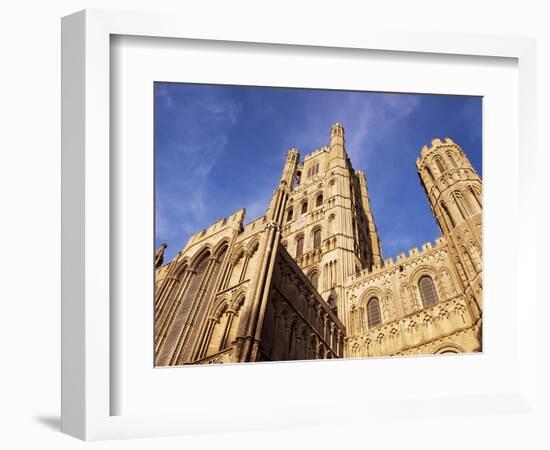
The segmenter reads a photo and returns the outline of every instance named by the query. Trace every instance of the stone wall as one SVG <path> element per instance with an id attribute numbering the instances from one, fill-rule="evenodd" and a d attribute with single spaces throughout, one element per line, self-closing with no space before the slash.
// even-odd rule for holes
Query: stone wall
<path id="1" fill-rule="evenodd" d="M 282 245 L 279 250 L 273 274 L 269 297 L 262 327 L 262 335 L 260 347 L 260 360 L 276 361 L 293 360 L 326 359 L 342 357 L 344 353 L 344 345 L 345 329 L 330 306 L 325 302 Z"/>
<path id="2" fill-rule="evenodd" d="M 351 325 L 348 330 L 346 356 L 355 357 L 384 356 L 429 353 L 434 353 L 444 348 L 454 348 L 458 352 L 472 352 L 481 350 L 478 319 L 476 314 L 469 306 L 447 244 L 444 238 L 439 238 L 434 246 L 430 243 L 423 244 L 422 252 L 415 248 L 409 251 L 409 256 L 400 253 L 395 262 L 390 258 L 385 261 L 384 267 L 378 267 L 349 278 L 346 290 L 351 308 Z M 436 295 L 435 304 L 426 304 L 418 283 L 424 277 L 428 277 L 432 280 Z M 369 301 L 378 301 L 381 315 L 381 322 L 375 325 L 369 324 Z"/>

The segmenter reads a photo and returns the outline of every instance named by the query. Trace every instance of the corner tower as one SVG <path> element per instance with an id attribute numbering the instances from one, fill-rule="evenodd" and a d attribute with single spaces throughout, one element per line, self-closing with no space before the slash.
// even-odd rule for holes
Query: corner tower
<path id="1" fill-rule="evenodd" d="M 469 161 L 461 147 L 449 138 L 443 140 L 433 139 L 430 147 L 424 146 L 421 151 L 421 156 L 417 161 L 417 170 L 438 224 L 448 243 L 452 258 L 467 297 L 468 303 L 474 316 L 481 317 L 482 306 L 482 180 Z"/>

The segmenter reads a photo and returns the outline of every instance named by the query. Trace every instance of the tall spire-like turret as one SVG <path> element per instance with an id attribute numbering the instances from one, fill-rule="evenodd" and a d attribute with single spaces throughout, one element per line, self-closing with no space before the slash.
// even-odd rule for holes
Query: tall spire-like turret
<path id="1" fill-rule="evenodd" d="M 329 168 L 340 166 L 343 161 L 344 165 L 347 158 L 345 147 L 345 133 L 344 128 L 342 124 L 337 122 L 331 127 L 330 150 L 330 159 Z"/>
<path id="2" fill-rule="evenodd" d="M 299 151 L 295 148 L 291 148 L 288 152 L 287 155 L 281 178 L 280 183 L 287 186 L 289 189 L 293 189 L 296 178 L 297 172 L 297 168 L 299 163 L 300 157 Z"/>
<path id="3" fill-rule="evenodd" d="M 432 140 L 431 147 L 423 146 L 421 156 L 417 161 L 418 172 L 434 214 L 441 230 L 448 243 L 470 304 L 476 303 L 477 314 L 481 315 L 482 249 L 482 181 L 463 151 L 460 146 L 447 137 L 444 141 L 437 139 Z"/>

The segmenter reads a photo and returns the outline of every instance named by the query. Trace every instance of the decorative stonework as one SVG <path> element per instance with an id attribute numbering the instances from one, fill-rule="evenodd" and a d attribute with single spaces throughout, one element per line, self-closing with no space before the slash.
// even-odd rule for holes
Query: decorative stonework
<path id="1" fill-rule="evenodd" d="M 194 234 L 173 260 L 163 265 L 164 247 L 155 253 L 155 345 L 157 365 L 220 364 L 241 362 L 452 353 L 481 351 L 483 257 L 482 252 L 482 183 L 460 146 L 450 139 L 435 139 L 421 150 L 416 166 L 442 236 L 395 257 L 383 259 L 364 172 L 353 170 L 346 152 L 343 126 L 338 123 L 332 127 L 329 145 L 313 151 L 301 161 L 299 151 L 292 148 L 287 155 L 280 182 L 264 215 L 244 225 L 245 210 L 240 210 Z"/>

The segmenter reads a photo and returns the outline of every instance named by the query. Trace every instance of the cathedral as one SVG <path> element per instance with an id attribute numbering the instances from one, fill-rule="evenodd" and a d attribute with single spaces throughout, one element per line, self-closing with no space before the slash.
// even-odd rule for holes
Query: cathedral
<path id="1" fill-rule="evenodd" d="M 239 210 L 191 236 L 183 249 L 168 263 L 163 262 L 164 245 L 155 253 L 155 366 L 368 357 L 475 352 L 482 351 L 482 182 L 461 147 L 449 138 L 437 139 L 421 149 L 415 168 L 442 235 L 432 243 L 428 242 L 392 258 L 383 258 L 375 220 L 371 208 L 365 172 L 354 169 L 346 151 L 344 127 L 336 122 L 330 132 L 330 144 L 301 157 L 297 148 L 288 150 L 281 176 L 264 215 L 245 224 L 245 209 Z"/>

